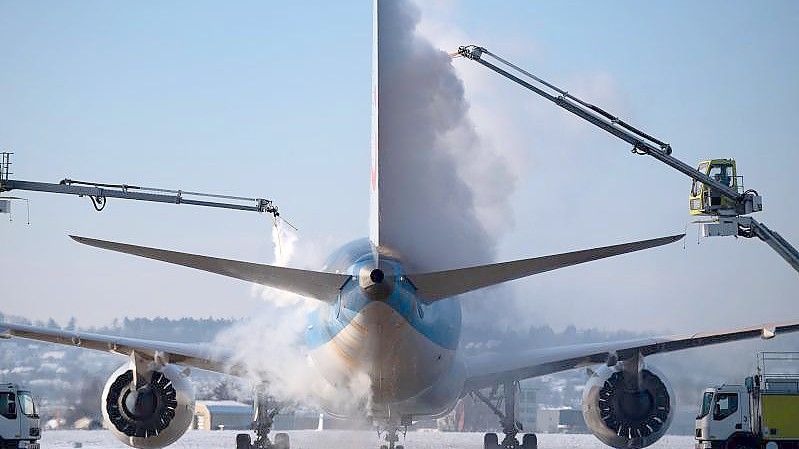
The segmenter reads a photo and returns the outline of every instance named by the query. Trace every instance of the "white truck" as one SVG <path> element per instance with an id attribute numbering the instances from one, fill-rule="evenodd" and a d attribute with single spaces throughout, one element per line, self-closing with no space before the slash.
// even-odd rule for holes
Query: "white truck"
<path id="1" fill-rule="evenodd" d="M 30 392 L 12 383 L 0 383 L 0 449 L 39 449 L 39 441 L 41 434 L 40 419 Z"/>
<path id="2" fill-rule="evenodd" d="M 799 353 L 764 353 L 759 354 L 757 374 L 746 378 L 744 385 L 723 385 L 704 390 L 700 413 L 697 417 L 695 433 L 696 449 L 799 449 L 799 369 Z M 791 362 L 795 365 L 779 371 L 767 370 L 767 364 Z"/>

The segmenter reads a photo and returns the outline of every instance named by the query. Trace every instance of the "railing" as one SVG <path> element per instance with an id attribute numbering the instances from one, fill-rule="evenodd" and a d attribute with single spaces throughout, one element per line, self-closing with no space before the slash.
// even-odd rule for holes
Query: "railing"
<path id="1" fill-rule="evenodd" d="M 789 388 L 799 392 L 799 352 L 761 352 L 758 356 L 758 373 L 763 380 L 763 384 L 768 390 L 769 384 L 781 388 Z"/>
<path id="2" fill-rule="evenodd" d="M 11 173 L 10 168 L 11 164 L 10 157 L 13 153 L 7 152 L 0 152 L 0 182 L 7 181 Z"/>

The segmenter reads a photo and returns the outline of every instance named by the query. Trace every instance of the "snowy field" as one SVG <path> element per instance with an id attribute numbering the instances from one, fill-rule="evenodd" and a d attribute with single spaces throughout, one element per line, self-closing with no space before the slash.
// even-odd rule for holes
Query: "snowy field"
<path id="1" fill-rule="evenodd" d="M 292 449 L 378 449 L 380 444 L 376 433 L 364 431 L 289 431 Z M 62 449 L 73 448 L 79 443 L 86 449 L 128 449 L 109 432 L 104 430 L 86 431 L 59 430 L 44 432 L 41 442 L 42 449 Z M 409 432 L 402 443 L 409 449 L 482 449 L 482 433 Z M 169 448 L 175 449 L 234 449 L 236 431 L 194 431 L 190 430 L 176 443 Z M 602 449 L 607 448 L 591 435 L 542 434 L 538 436 L 540 449 Z M 667 436 L 650 447 L 654 449 L 694 449 L 694 439 L 690 436 Z"/>

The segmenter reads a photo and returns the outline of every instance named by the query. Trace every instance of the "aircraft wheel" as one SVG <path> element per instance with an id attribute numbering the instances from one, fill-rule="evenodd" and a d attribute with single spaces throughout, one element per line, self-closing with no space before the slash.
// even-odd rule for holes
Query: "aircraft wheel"
<path id="1" fill-rule="evenodd" d="M 290 439 L 288 433 L 276 433 L 275 436 L 275 444 L 274 442 L 275 449 L 290 449 Z"/>
<path id="2" fill-rule="evenodd" d="M 522 441 L 522 449 L 537 449 L 537 438 L 535 434 L 531 433 L 526 433 L 528 434 L 524 434 Z"/>
<path id="3" fill-rule="evenodd" d="M 240 433 L 236 435 L 236 449 L 251 449 L 252 443 L 250 434 L 244 433 Z"/>
<path id="4" fill-rule="evenodd" d="M 495 433 L 486 433 L 484 436 L 484 449 L 499 449 L 499 444 L 498 435 Z"/>
<path id="5" fill-rule="evenodd" d="M 404 449 L 404 446 L 402 445 L 398 445 L 397 444 L 396 449 Z"/>
<path id="6" fill-rule="evenodd" d="M 388 446 L 389 445 L 382 445 L 381 444 L 380 449 L 389 449 Z"/>

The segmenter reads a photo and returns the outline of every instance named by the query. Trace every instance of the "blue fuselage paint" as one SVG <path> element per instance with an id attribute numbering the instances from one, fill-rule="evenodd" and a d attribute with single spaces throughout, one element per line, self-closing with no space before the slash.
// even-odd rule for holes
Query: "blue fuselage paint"
<path id="1" fill-rule="evenodd" d="M 324 271 L 349 274 L 351 278 L 344 286 L 337 298 L 309 315 L 306 340 L 313 361 L 322 376 L 332 385 L 338 387 L 359 374 L 368 376 L 371 388 L 369 416 L 382 421 L 411 417 L 441 416 L 452 408 L 460 395 L 465 376 L 463 363 L 458 353 L 461 325 L 461 308 L 458 300 L 446 299 L 427 304 L 420 300 L 411 281 L 406 276 L 401 259 L 381 254 L 376 262 L 371 242 L 365 239 L 352 242 L 335 252 L 328 260 Z M 378 284 L 370 280 L 369 274 L 378 267 L 386 276 Z M 327 410 L 338 415 L 350 415 L 350 410 Z"/>

